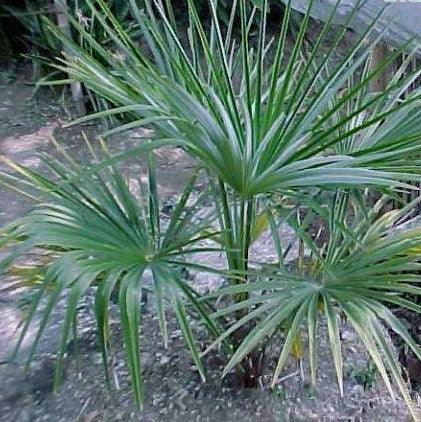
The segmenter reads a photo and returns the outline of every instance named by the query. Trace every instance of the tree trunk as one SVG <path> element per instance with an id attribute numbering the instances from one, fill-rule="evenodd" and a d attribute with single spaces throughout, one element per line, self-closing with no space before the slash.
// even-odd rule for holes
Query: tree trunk
<path id="1" fill-rule="evenodd" d="M 64 11 L 69 10 L 67 0 L 54 0 L 54 7 L 56 12 L 57 20 L 57 25 L 66 36 L 71 39 L 72 37 L 71 29 L 69 21 Z M 79 82 L 72 82 L 70 85 L 72 97 L 75 104 L 76 110 L 78 115 L 81 116 L 86 115 L 86 109 L 84 101 L 82 87 Z M 63 50 L 65 54 L 70 54 L 69 50 L 63 45 Z"/>

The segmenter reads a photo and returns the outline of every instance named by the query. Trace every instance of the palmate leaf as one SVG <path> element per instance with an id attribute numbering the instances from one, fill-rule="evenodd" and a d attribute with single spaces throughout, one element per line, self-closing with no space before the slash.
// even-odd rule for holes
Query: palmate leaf
<path id="1" fill-rule="evenodd" d="M 31 361 L 51 315 L 57 308 L 64 294 L 67 301 L 60 341 L 55 376 L 55 384 L 60 383 L 62 362 L 70 332 L 76 318 L 78 305 L 90 287 L 95 289 L 95 313 L 104 364 L 107 373 L 109 330 L 109 306 L 113 291 L 118 290 L 120 320 L 135 399 L 138 404 L 142 403 L 144 393 L 141 379 L 139 334 L 140 324 L 140 299 L 143 275 L 149 270 L 152 275 L 152 285 L 145 286 L 156 296 L 157 311 L 164 340 L 164 347 L 168 344 L 164 306 L 173 307 L 189 350 L 203 380 L 205 374 L 183 304 L 186 299 L 199 314 L 203 315 L 203 307 L 195 298 L 196 293 L 181 279 L 177 266 L 189 266 L 185 259 L 191 251 L 195 253 L 210 250 L 196 245 L 197 241 L 211 236 L 208 220 L 193 224 L 188 223 L 193 213 L 186 205 L 195 184 L 197 172 L 191 177 L 171 217 L 164 227 L 159 225 L 160 215 L 156 189 L 150 162 L 149 187 L 141 199 L 129 190 L 128 184 L 115 168 L 106 168 L 94 175 L 84 175 L 83 182 L 76 183 L 71 180 L 84 170 L 75 163 L 71 157 L 67 156 L 67 163 L 46 157 L 43 162 L 55 173 L 55 177 L 50 179 L 15 164 L 13 168 L 32 190 L 38 190 L 40 200 L 29 213 L 7 229 L 4 247 L 11 243 L 12 250 L 3 263 L 9 267 L 17 257 L 34 248 L 42 248 L 43 252 L 40 261 L 44 267 L 28 317 L 16 347 L 16 354 L 31 324 L 40 309 L 41 318 L 36 336 L 29 352 L 28 365 Z M 219 335 L 219 327 L 208 318 L 203 321 L 215 335 Z M 17 276 L 21 273 L 12 268 L 12 274 Z M 193 202 L 192 209 L 196 209 L 197 204 Z"/>
<path id="2" fill-rule="evenodd" d="M 334 30 L 332 23 L 337 4 L 332 8 L 330 17 L 311 46 L 305 50 L 304 42 L 312 1 L 300 26 L 296 40 L 288 57 L 286 53 L 285 38 L 289 33 L 290 5 L 287 5 L 279 36 L 273 41 L 265 36 L 267 1 L 262 1 L 258 11 L 249 18 L 246 14 L 245 0 L 240 0 L 231 14 L 239 13 L 242 24 L 240 42 L 228 31 L 225 36 L 218 18 L 215 0 L 209 0 L 212 22 L 211 35 L 206 34 L 192 0 L 188 1 L 190 42 L 185 46 L 178 28 L 174 24 L 170 5 L 165 11 L 159 1 L 146 0 L 146 11 L 141 10 L 135 0 L 130 1 L 131 13 L 139 25 L 154 59 L 138 49 L 102 0 L 88 0 L 89 5 L 126 59 L 118 61 L 94 41 L 75 20 L 74 26 L 103 59 L 102 63 L 68 40 L 53 25 L 49 28 L 72 52 L 74 59 L 67 57 L 57 67 L 83 83 L 94 92 L 116 106 L 109 114 L 125 112 L 130 127 L 147 125 L 155 129 L 157 136 L 182 141 L 185 149 L 242 197 L 251 198 L 258 194 L 313 186 L 366 185 L 409 188 L 407 182 L 420 180 L 419 166 L 415 157 L 421 149 L 419 112 L 421 99 L 417 92 L 402 99 L 402 94 L 419 75 L 419 70 L 409 72 L 407 60 L 384 92 L 369 94 L 369 83 L 404 49 L 410 48 L 409 44 L 399 49 L 374 69 L 369 68 L 370 53 L 379 40 L 370 36 L 377 21 L 373 21 L 339 62 L 333 61 L 338 45 L 345 34 L 345 29 Z M 259 30 L 256 53 L 249 44 L 251 23 L 257 23 Z M 352 20 L 362 2 L 359 2 L 347 19 Z M 266 54 L 271 44 L 275 46 L 275 55 Z M 320 59 L 319 50 L 327 44 L 325 55 Z M 105 116 L 101 113 L 91 118 Z"/>
<path id="3" fill-rule="evenodd" d="M 217 346 L 220 340 L 239 329 L 253 323 L 248 334 L 232 356 L 225 369 L 225 374 L 241 362 L 245 357 L 287 322 L 289 327 L 280 354 L 273 378 L 274 385 L 291 351 L 295 336 L 304 331 L 308 333 L 309 362 L 312 384 L 316 382 L 317 360 L 317 326 L 322 323 L 327 325 L 330 348 L 341 394 L 343 394 L 343 359 L 339 331 L 343 315 L 357 333 L 377 368 L 391 395 L 395 398 L 394 383 L 406 402 L 414 419 L 418 420 L 417 411 L 411 400 L 408 388 L 402 377 L 399 363 L 386 328 L 396 333 L 417 356 L 421 359 L 421 348 L 387 305 L 397 305 L 421 314 L 421 308 L 415 299 L 421 294 L 419 271 L 421 267 L 421 255 L 417 252 L 421 243 L 421 227 L 403 228 L 398 223 L 405 220 L 418 199 L 403 209 L 377 217 L 375 213 L 365 212 L 365 219 L 361 221 L 359 212 L 355 213 L 353 220 L 340 211 L 343 201 L 337 200 L 331 212 L 337 216 L 333 221 L 330 236 L 335 245 L 335 254 L 327 253 L 314 257 L 317 262 L 309 261 L 294 274 L 285 270 L 269 275 L 257 270 L 252 273 L 253 283 L 225 287 L 210 294 L 205 298 L 218 297 L 242 293 L 247 294 L 247 299 L 220 309 L 211 316 L 216 320 L 220 317 L 230 315 L 243 308 L 253 309 L 243 318 L 237 321 L 209 346 L 205 353 Z M 342 229 L 347 223 L 353 231 L 352 238 Z M 338 194 L 347 201 L 352 197 L 347 192 Z"/>

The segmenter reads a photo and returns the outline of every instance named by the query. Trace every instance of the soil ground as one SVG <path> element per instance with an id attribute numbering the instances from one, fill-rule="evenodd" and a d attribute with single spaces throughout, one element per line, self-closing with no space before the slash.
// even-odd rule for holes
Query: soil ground
<path id="1" fill-rule="evenodd" d="M 116 310 L 112 308 L 114 336 L 111 370 L 113 388 L 111 394 L 106 388 L 100 354 L 95 341 L 95 326 L 92 311 L 92 291 L 88 294 L 79 308 L 79 329 L 77 346 L 69 344 L 63 384 L 57 392 L 52 393 L 52 372 L 62 313 L 57 310 L 40 345 L 39 352 L 27 376 L 22 370 L 22 360 L 34 334 L 32 330 L 20 358 L 14 365 L 8 361 L 19 323 L 24 316 L 24 309 L 19 304 L 25 292 L 18 294 L 0 293 L 0 421 L 160 421 L 363 421 L 407 421 L 408 417 L 403 401 L 392 402 L 381 383 L 374 377 L 373 385 L 365 389 L 352 374 L 365 370 L 367 359 L 353 333 L 345 326 L 342 333 L 346 362 L 345 399 L 339 396 L 323 327 L 320 331 L 318 386 L 316 390 L 309 389 L 307 372 L 302 376 L 300 366 L 291 360 L 277 389 L 272 391 L 268 388 L 269 378 L 262 378 L 262 388 L 254 390 L 239 390 L 228 379 L 220 380 L 223 361 L 217 352 L 208 356 L 206 364 L 209 368 L 207 383 L 202 384 L 185 348 L 173 317 L 169 314 L 171 340 L 168 351 L 163 348 L 152 304 L 146 305 L 140 337 L 146 396 L 145 409 L 141 412 L 133 407 L 123 349 L 120 339 Z M 13 82 L 4 77 L 0 83 L 0 154 L 32 168 L 44 170 L 36 153 L 55 151 L 47 139 L 51 134 L 80 159 L 86 159 L 86 149 L 83 145 L 82 130 L 92 139 L 101 131 L 95 124 L 63 129 L 62 124 L 70 119 L 51 91 L 45 90 L 32 99 L 33 86 L 28 85 L 27 71 L 23 70 Z M 194 163 L 178 150 L 163 150 L 157 156 L 160 191 L 166 199 L 178 193 Z M 30 209 L 31 205 L 15 192 L 0 188 L 0 226 L 5 224 Z M 133 134 L 124 134 L 113 140 L 110 148 L 117 150 L 137 141 Z M 124 165 L 127 176 L 143 174 L 144 170 L 141 159 L 134 159 Z M 268 240 L 264 238 L 256 248 L 264 257 L 271 253 Z M 217 283 L 193 275 L 193 283 Z M 280 339 L 273 339 L 272 354 L 279 350 Z M 204 341 L 204 334 L 198 326 L 196 330 L 198 338 Z M 8 280 L 3 277 L 2 284 L 6 285 Z M 212 258 L 221 261 L 220 257 Z"/>

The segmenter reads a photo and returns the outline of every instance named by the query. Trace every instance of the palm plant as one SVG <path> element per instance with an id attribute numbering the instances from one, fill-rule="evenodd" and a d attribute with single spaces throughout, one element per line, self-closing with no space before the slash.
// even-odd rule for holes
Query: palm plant
<path id="1" fill-rule="evenodd" d="M 413 48 L 410 43 L 397 50 L 375 68 L 369 68 L 370 53 L 380 38 L 372 36 L 376 18 L 341 58 L 335 53 L 347 30 L 331 25 L 338 5 L 333 7 L 329 18 L 310 46 L 305 39 L 310 19 L 312 1 L 290 45 L 291 5 L 287 5 L 277 39 L 268 39 L 266 32 L 268 1 L 264 0 L 248 14 L 245 0 L 234 1 L 227 27 L 223 29 L 219 21 L 216 1 L 209 0 L 212 20 L 210 31 L 206 31 L 199 17 L 193 0 L 188 0 L 188 27 L 186 35 L 178 28 L 170 2 L 145 0 L 145 9 L 140 9 L 135 0 L 130 0 L 130 12 L 148 46 L 148 51 L 142 51 L 102 0 L 86 0 L 92 13 L 114 43 L 117 54 L 110 54 L 73 16 L 68 18 L 95 57 L 50 25 L 50 30 L 72 52 L 54 65 L 107 101 L 114 108 L 77 120 L 81 122 L 102 117 L 123 116 L 128 123 L 107 132 L 104 136 L 144 125 L 154 130 L 139 146 L 72 175 L 66 185 L 88 190 L 88 180 L 97 180 L 95 173 L 144 150 L 166 146 L 181 147 L 206 170 L 213 196 L 217 223 L 206 235 L 218 231 L 215 241 L 224 248 L 228 264 L 227 287 L 199 301 L 194 293 L 187 298 L 216 338 L 213 346 L 224 340 L 229 359 L 226 372 L 235 367 L 246 385 L 253 384 L 255 369 L 248 365 L 261 340 L 281 329 L 283 321 L 292 320 L 273 379 L 279 375 L 303 320 L 307 318 L 312 375 L 315 379 L 315 330 L 319 309 L 325 315 L 341 392 L 342 388 L 342 361 L 338 333 L 338 315 L 345 314 L 359 334 L 388 386 L 390 382 L 385 365 L 391 372 L 408 404 L 410 399 L 379 320 L 386 321 L 419 355 L 419 348 L 382 303 L 398 301 L 416 312 L 420 311 L 418 306 L 400 296 L 409 291 L 419 294 L 417 287 L 407 287 L 406 281 L 415 281 L 419 263 L 420 230 L 392 234 L 386 232 L 383 219 L 373 222 L 364 211 L 354 212 L 352 225 L 348 221 L 350 209 L 365 201 L 358 190 L 365 186 L 388 192 L 413 189 L 411 183 L 421 179 L 418 155 L 421 150 L 420 93 L 402 95 L 420 74 L 420 70 L 405 72 L 409 60 L 404 62 L 383 92 L 369 93 L 369 82 L 387 68 L 401 51 Z M 317 204 L 316 196 L 330 190 L 336 199 L 328 213 L 329 243 L 320 251 L 313 245 L 302 223 L 293 219 L 285 206 L 324 209 Z M 280 218 L 286 219 L 317 257 L 315 264 L 297 274 L 284 271 L 282 243 L 277 230 Z M 279 258 L 279 272 L 269 279 L 249 264 L 250 245 L 267 226 L 271 229 Z M 234 303 L 226 309 L 210 315 L 207 299 L 230 294 Z M 101 260 L 96 270 L 112 271 L 117 262 L 97 246 Z M 145 242 L 146 228 L 138 235 L 138 224 L 129 220 L 124 225 L 127 235 L 140 236 L 138 248 Z M 110 210 L 117 205 L 99 189 L 101 210 Z M 130 348 L 136 341 L 136 332 L 126 331 L 126 344 L 132 360 L 137 358 Z M 235 324 L 221 329 L 220 316 L 234 314 Z M 138 365 L 131 363 L 134 389 L 138 391 Z M 234 36 L 233 29 L 238 13 L 241 29 L 239 39 Z M 124 313 L 133 303 L 124 296 L 120 301 Z M 42 179 L 46 189 L 56 194 L 57 187 Z M 131 290 L 140 274 L 138 268 L 129 282 Z M 251 29 L 255 23 L 259 29 L 257 38 L 252 38 Z M 79 255 L 80 244 L 74 244 L 70 255 Z M 81 200 L 79 196 L 72 214 L 77 217 Z M 347 19 L 352 19 L 361 6 L 361 1 Z M 29 246 L 34 234 L 24 232 Z M 373 329 L 373 336 L 367 337 L 366 325 Z M 77 237 L 73 230 L 65 234 L 66 238 Z M 138 314 L 130 312 L 131 321 L 136 320 Z M 134 215 L 127 205 L 127 215 Z"/>
<path id="2" fill-rule="evenodd" d="M 43 157 L 44 162 L 58 179 L 54 181 L 6 160 L 20 175 L 20 180 L 4 173 L 3 181 L 10 179 L 17 186 L 22 183 L 23 192 L 30 190 L 39 192 L 33 211 L 3 230 L 2 244 L 17 245 L 3 261 L 2 265 L 10 266 L 18 256 L 33 248 L 38 248 L 44 251 L 38 263 L 31 268 L 11 267 L 10 274 L 35 278 L 37 292 L 15 350 L 17 353 L 32 321 L 45 296 L 48 296 L 37 334 L 28 356 L 28 366 L 32 360 L 39 341 L 53 310 L 58 304 L 63 292 L 67 291 L 67 304 L 55 374 L 55 386 L 60 382 L 62 360 L 71 329 L 75 321 L 78 303 L 91 286 L 97 286 L 95 297 L 95 312 L 105 368 L 107 373 L 107 350 L 109 331 L 109 304 L 113 291 L 118 292 L 121 322 L 132 380 L 135 399 L 138 404 L 142 402 L 143 394 L 139 363 L 139 346 L 138 341 L 141 292 L 143 288 L 153 292 L 164 345 L 168 345 L 168 333 L 165 316 L 165 309 L 169 303 L 174 309 L 183 335 L 202 378 L 205 374 L 187 318 L 182 296 L 187 297 L 195 309 L 206 318 L 208 328 L 217 333 L 217 327 L 204 313 L 204 306 L 199 304 L 194 291 L 181 277 L 181 268 L 191 265 L 185 259 L 188 254 L 220 250 L 220 248 L 201 247 L 196 243 L 215 233 L 207 231 L 211 220 L 209 216 L 192 225 L 191 221 L 198 207 L 197 201 L 186 207 L 197 176 L 196 171 L 188 182 L 165 227 L 161 225 L 153 158 L 149 156 L 149 172 L 147 185 L 138 181 L 138 196 L 130 190 L 127 181 L 112 167 L 94 175 L 87 174 L 81 186 L 71 181 L 84 170 L 60 146 L 66 161 Z M 152 274 L 152 285 L 144 285 L 142 281 L 146 272 Z M 41 272 L 41 284 L 38 276 Z"/>
<path id="3" fill-rule="evenodd" d="M 386 304 L 392 304 L 419 313 L 421 307 L 404 295 L 420 295 L 420 288 L 414 284 L 419 282 L 421 231 L 419 226 L 408 226 L 408 216 L 419 199 L 401 209 L 383 213 L 379 213 L 388 197 L 383 197 L 371 208 L 365 207 L 354 192 L 339 190 L 334 197 L 333 204 L 325 208 L 323 218 L 328 221 L 330 235 L 326 243 L 320 246 L 310 237 L 306 235 L 305 224 L 295 223 L 303 229 L 299 234 L 310 252 L 308 257 L 287 270 L 283 265 L 269 272 L 257 271 L 252 273 L 252 283 L 224 287 L 205 296 L 202 300 L 224 296 L 243 295 L 243 299 L 218 310 L 213 315 L 216 319 L 237 313 L 241 309 L 249 310 L 245 315 L 238 319 L 207 348 L 205 355 L 223 340 L 254 320 L 254 324 L 226 365 L 225 374 L 241 362 L 267 338 L 273 336 L 284 323 L 285 338 L 272 380 L 273 387 L 290 354 L 298 354 L 303 332 L 307 332 L 311 384 L 315 386 L 317 369 L 317 329 L 323 317 L 327 322 L 328 336 L 340 391 L 343 395 L 343 362 L 340 331 L 341 322 L 347 321 L 357 333 L 377 368 L 391 395 L 395 397 L 390 379 L 395 380 L 407 403 L 411 402 L 410 394 L 400 374 L 400 367 L 385 329 L 387 327 L 401 337 L 417 357 L 421 359 L 421 348 Z"/>

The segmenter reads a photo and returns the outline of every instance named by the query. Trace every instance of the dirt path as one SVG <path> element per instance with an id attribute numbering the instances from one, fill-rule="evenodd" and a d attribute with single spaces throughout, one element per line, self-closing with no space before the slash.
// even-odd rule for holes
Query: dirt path
<path id="1" fill-rule="evenodd" d="M 407 413 L 401 401 L 394 403 L 389 399 L 381 384 L 375 383 L 373 388 L 366 391 L 350 376 L 345 380 L 346 400 L 339 397 L 323 331 L 320 335 L 321 369 L 319 373 L 319 388 L 315 391 L 310 390 L 306 379 L 302 380 L 297 363 L 291 362 L 285 372 L 287 376 L 273 393 L 265 387 L 270 378 L 264 379 L 264 389 L 248 391 L 235 389 L 228 380 L 220 381 L 220 375 L 223 362 L 217 354 L 209 356 L 207 363 L 209 367 L 208 383 L 201 384 L 197 373 L 183 345 L 180 332 L 170 315 L 171 339 L 169 350 L 164 350 L 158 331 L 158 325 L 152 309 L 146 309 L 141 336 L 142 356 L 147 399 L 144 411 L 140 412 L 132 406 L 127 370 L 117 324 L 115 324 L 111 370 L 115 394 L 111 394 L 106 390 L 100 355 L 95 340 L 95 327 L 92 311 L 92 294 L 88 295 L 79 308 L 79 335 L 77 359 L 74 346 L 69 345 L 65 366 L 66 370 L 64 383 L 56 395 L 51 393 L 54 355 L 61 319 L 60 312 L 55 314 L 40 346 L 39 354 L 27 377 L 21 372 L 21 367 L 7 362 L 16 335 L 15 331 L 23 315 L 16 296 L 2 293 L 0 299 L 0 421 L 36 421 L 213 421 L 338 421 L 342 420 L 391 421 L 406 421 Z M 81 130 L 85 131 L 93 140 L 98 132 L 97 126 L 62 129 L 60 124 L 69 119 L 48 91 L 31 101 L 32 89 L 23 73 L 14 83 L 0 83 L 0 154 L 37 170 L 42 167 L 36 152 L 54 152 L 47 136 L 52 134 L 80 159 L 86 159 L 86 150 L 82 147 Z M 157 153 L 160 192 L 166 197 L 170 197 L 179 191 L 193 163 L 179 150 L 164 150 Z M 12 192 L 0 189 L 0 224 L 4 225 L 29 209 L 31 205 Z M 349 368 L 364 368 L 367 360 L 353 334 L 344 330 L 344 352 L 349 359 Z M 130 160 L 125 169 L 129 177 L 143 175 L 145 168 L 141 158 Z M 112 141 L 112 149 L 119 150 L 139 141 L 132 134 L 126 134 Z M 270 255 L 268 236 L 255 249 L 266 256 Z M 279 350 L 279 339 L 274 339 L 273 351 Z M 198 337 L 205 340 L 203 332 L 197 327 Z M 112 309 L 113 319 L 117 318 L 116 310 Z M 196 283 L 206 283 L 203 277 Z"/>

